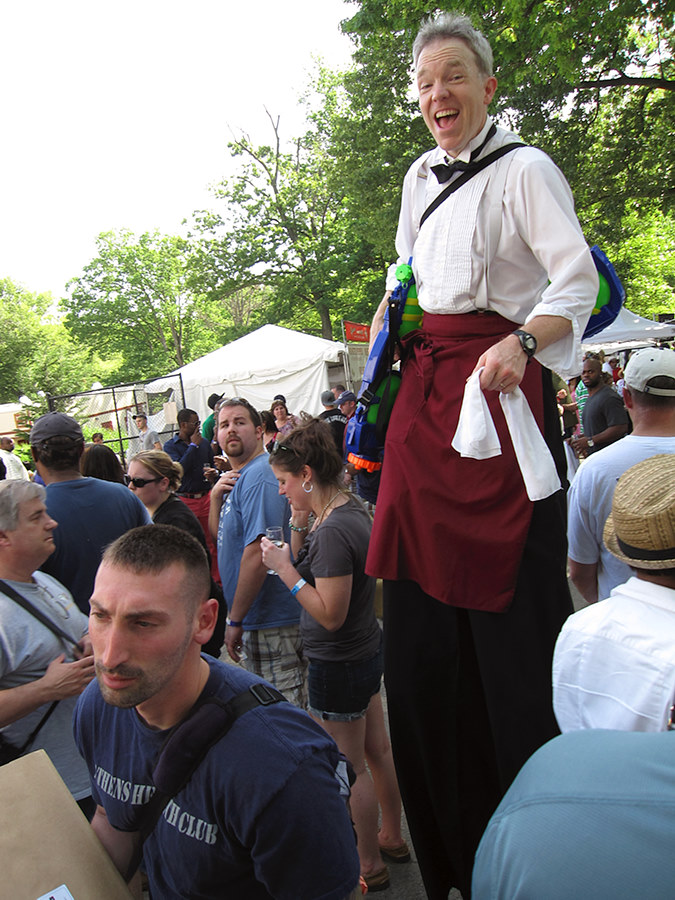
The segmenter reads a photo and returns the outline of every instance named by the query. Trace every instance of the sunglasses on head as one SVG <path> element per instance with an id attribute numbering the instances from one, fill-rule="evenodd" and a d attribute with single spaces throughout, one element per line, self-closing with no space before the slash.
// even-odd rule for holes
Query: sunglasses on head
<path id="1" fill-rule="evenodd" d="M 294 448 L 283 443 L 276 439 L 273 445 L 272 453 L 282 452 L 282 451 L 291 453 L 296 456 L 300 456 Z"/>
<path id="2" fill-rule="evenodd" d="M 156 477 L 152 479 L 133 478 L 128 475 L 124 476 L 125 483 L 127 486 L 132 485 L 137 488 L 141 488 L 145 486 L 150 483 L 162 481 L 161 477 Z"/>

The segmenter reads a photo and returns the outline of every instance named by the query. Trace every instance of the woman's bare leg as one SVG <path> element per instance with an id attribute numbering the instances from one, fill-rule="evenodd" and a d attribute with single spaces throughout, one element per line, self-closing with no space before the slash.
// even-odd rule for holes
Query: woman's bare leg
<path id="1" fill-rule="evenodd" d="M 381 826 L 379 836 L 380 846 L 399 847 L 404 841 L 401 830 L 401 798 L 394 765 L 391 746 L 386 729 L 382 704 L 381 694 L 377 693 L 372 697 L 366 714 L 365 755 L 374 782 L 375 792 L 381 811 Z"/>
<path id="2" fill-rule="evenodd" d="M 360 718 L 349 722 L 340 722 L 315 719 L 319 724 L 332 736 L 341 752 L 348 758 L 354 769 L 357 778 L 352 788 L 350 806 L 358 841 L 358 848 L 362 875 L 369 876 L 381 871 L 385 866 L 379 851 L 378 838 L 378 803 L 373 782 L 365 764 L 366 719 Z"/>

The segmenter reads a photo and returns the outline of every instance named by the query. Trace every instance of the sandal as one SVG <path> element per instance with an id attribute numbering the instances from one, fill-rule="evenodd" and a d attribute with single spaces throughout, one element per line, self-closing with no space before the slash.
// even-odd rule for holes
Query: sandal
<path id="1" fill-rule="evenodd" d="M 410 849 L 404 840 L 400 846 L 388 846 L 380 845 L 380 852 L 383 858 L 392 863 L 408 863 L 411 859 Z"/>
<path id="2" fill-rule="evenodd" d="M 365 875 L 361 876 L 366 884 L 369 892 L 376 892 L 385 890 L 390 887 L 390 883 L 389 874 L 386 866 L 378 872 L 371 875 Z"/>

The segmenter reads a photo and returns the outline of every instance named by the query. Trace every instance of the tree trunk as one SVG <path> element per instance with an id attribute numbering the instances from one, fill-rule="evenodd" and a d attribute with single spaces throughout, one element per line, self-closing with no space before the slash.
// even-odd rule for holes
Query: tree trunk
<path id="1" fill-rule="evenodd" d="M 333 340 L 332 326 L 330 318 L 330 310 L 324 303 L 317 304 L 317 309 L 320 315 L 322 337 L 327 340 Z"/>

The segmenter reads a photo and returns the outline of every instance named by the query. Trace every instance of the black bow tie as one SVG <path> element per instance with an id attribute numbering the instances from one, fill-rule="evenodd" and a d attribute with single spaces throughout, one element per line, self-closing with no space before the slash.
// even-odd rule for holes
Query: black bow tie
<path id="1" fill-rule="evenodd" d="M 442 163 L 431 167 L 431 171 L 436 175 L 438 182 L 442 184 L 447 182 L 455 173 L 474 172 L 478 167 L 478 158 L 481 153 L 489 141 L 496 134 L 496 125 L 493 123 L 484 140 L 472 153 L 468 162 L 456 160 L 451 163 Z"/>

